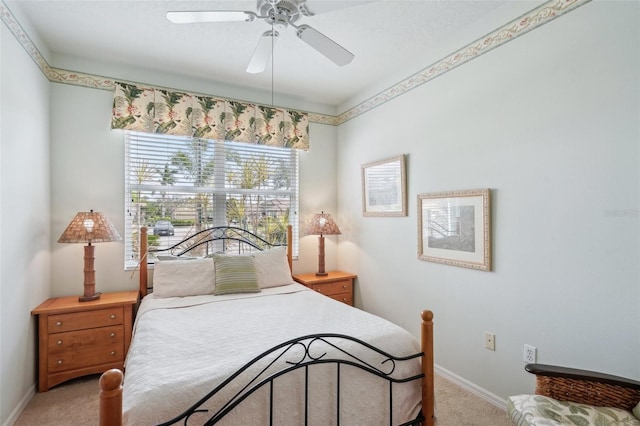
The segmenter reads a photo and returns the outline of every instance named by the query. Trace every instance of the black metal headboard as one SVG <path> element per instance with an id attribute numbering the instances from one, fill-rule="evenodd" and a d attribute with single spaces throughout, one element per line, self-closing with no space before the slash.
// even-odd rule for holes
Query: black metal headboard
<path id="1" fill-rule="evenodd" d="M 199 257 L 209 256 L 215 253 L 229 253 L 240 254 L 260 251 L 279 246 L 286 246 L 287 259 L 289 264 L 289 268 L 292 269 L 292 225 L 287 225 L 286 233 L 280 241 L 270 242 L 250 231 L 235 226 L 223 226 L 213 227 L 200 231 L 169 247 L 160 249 L 148 247 L 147 227 L 140 227 L 140 246 L 141 260 L 139 264 L 139 286 L 140 296 L 144 297 L 150 288 L 148 284 L 148 264 L 152 264 L 156 256 L 163 254 L 174 256 L 192 255 Z"/>
<path id="2" fill-rule="evenodd" d="M 249 231 L 238 227 L 228 226 L 219 226 L 202 230 L 167 248 L 159 249 L 149 249 L 147 252 L 155 254 L 165 254 L 175 256 L 180 256 L 192 254 L 196 254 L 199 256 L 206 256 L 216 253 L 222 252 L 227 253 L 232 251 L 238 254 L 255 251 L 261 251 L 272 247 L 288 245 L 286 241 L 272 243 Z"/>

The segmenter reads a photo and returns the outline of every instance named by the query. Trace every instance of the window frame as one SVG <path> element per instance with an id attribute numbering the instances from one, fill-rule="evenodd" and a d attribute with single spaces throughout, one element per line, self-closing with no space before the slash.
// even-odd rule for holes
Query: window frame
<path id="1" fill-rule="evenodd" d="M 183 198 L 182 204 L 193 202 L 188 194 L 207 195 L 211 200 L 211 217 L 205 206 L 205 221 L 202 220 L 202 205 L 197 204 L 194 220 L 196 224 L 195 230 L 206 229 L 208 220 L 212 221 L 212 226 L 228 225 L 241 227 L 252 231 L 260 228 L 261 218 L 266 218 L 268 223 L 268 201 L 279 207 L 277 200 L 284 199 L 288 206 L 288 223 L 293 227 L 293 256 L 298 257 L 299 215 L 299 171 L 300 161 L 297 149 L 293 149 L 219 140 L 203 140 L 207 146 L 211 145 L 212 156 L 207 161 L 213 161 L 206 173 L 212 172 L 206 179 L 195 182 L 199 177 L 193 177 L 193 185 L 185 184 L 187 172 L 182 171 L 180 185 L 168 184 L 151 180 L 149 176 L 154 175 L 160 180 L 164 179 L 161 173 L 170 173 L 167 169 L 172 150 L 198 144 L 198 139 L 184 136 L 144 133 L 126 130 L 124 134 L 124 227 L 124 262 L 125 270 L 135 269 L 139 262 L 139 242 L 137 238 L 139 234 L 139 226 L 146 225 L 149 229 L 149 236 L 153 235 L 153 227 L 143 210 L 143 205 L 151 202 L 153 194 L 162 194 L 162 212 L 166 207 L 164 199 L 165 194 L 174 194 L 176 205 Z M 241 167 L 240 162 L 263 156 L 271 150 L 273 155 L 266 158 L 268 172 L 284 170 L 285 174 L 280 177 L 291 186 L 287 189 L 261 188 L 241 188 L 227 184 L 232 178 L 228 173 L 236 170 L 233 165 L 234 161 Z M 251 221 L 253 228 L 248 227 L 249 220 L 231 225 L 226 222 L 229 216 L 228 207 L 231 199 L 245 199 L 246 196 L 256 196 L 258 200 L 264 195 L 262 211 L 258 202 L 249 214 L 253 215 Z M 279 217 L 275 219 L 283 223 L 286 218 L 285 209 L 278 210 Z M 275 185 L 275 177 L 269 172 L 267 180 Z M 152 171 L 146 169 L 150 165 L 142 161 L 148 161 L 156 168 Z M 154 148 L 140 148 L 141 141 Z M 175 238 L 170 242 L 164 243 L 163 247 L 181 240 Z M 175 172 L 180 168 L 174 163 L 171 169 Z M 141 166 L 137 170 L 134 161 L 140 161 Z M 142 192 L 147 197 L 142 203 Z M 277 167 L 283 163 L 287 168 Z M 152 202 L 157 204 L 157 195 Z M 158 141 L 157 149 L 153 144 Z M 233 161 L 228 158 L 233 155 Z M 199 163 L 201 169 L 204 163 Z M 159 169 L 164 166 L 164 172 Z"/>

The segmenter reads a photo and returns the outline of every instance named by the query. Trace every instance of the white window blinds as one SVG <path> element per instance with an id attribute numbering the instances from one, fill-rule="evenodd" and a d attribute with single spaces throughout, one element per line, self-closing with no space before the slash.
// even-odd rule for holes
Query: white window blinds
<path id="1" fill-rule="evenodd" d="M 286 241 L 286 225 L 293 225 L 293 252 L 298 255 L 298 151 L 285 148 L 201 139 L 186 137 L 125 131 L 125 267 L 135 266 L 139 259 L 139 227 L 145 225 L 149 228 L 149 245 L 153 248 L 168 247 L 194 233 L 212 226 L 230 225 L 246 229 L 273 243 Z"/>

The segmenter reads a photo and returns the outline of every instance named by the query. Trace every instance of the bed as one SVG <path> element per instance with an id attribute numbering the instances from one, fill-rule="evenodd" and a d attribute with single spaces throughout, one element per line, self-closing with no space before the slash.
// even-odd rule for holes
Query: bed
<path id="1" fill-rule="evenodd" d="M 291 277 L 292 252 L 290 243 L 285 247 L 275 246 L 240 228 L 216 227 L 202 232 L 166 250 L 155 266 L 153 280 L 149 280 L 146 260 L 140 264 L 140 291 L 142 300 L 136 316 L 132 342 L 125 362 L 126 376 L 116 369 L 105 372 L 100 379 L 100 425 L 210 424 L 231 425 L 378 425 L 434 424 L 432 312 L 422 311 L 422 340 L 421 345 L 411 334 L 388 321 L 329 298 L 293 281 Z M 147 250 L 147 228 L 141 228 L 141 254 L 159 256 L 159 250 Z M 287 242 L 291 241 L 291 227 L 287 231 Z"/>

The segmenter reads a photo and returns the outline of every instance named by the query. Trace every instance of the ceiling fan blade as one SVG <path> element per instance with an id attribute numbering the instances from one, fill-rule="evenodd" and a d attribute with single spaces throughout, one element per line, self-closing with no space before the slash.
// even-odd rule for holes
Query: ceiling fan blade
<path id="1" fill-rule="evenodd" d="M 250 22 L 256 19 L 256 13 L 245 11 L 171 11 L 166 14 L 167 19 L 172 22 L 178 24 L 193 23 L 216 22 Z"/>
<path id="2" fill-rule="evenodd" d="M 353 54 L 323 34 L 308 25 L 299 25 L 296 33 L 299 38 L 338 65 L 343 66 L 349 63 L 353 60 L 354 56 Z"/>
<path id="3" fill-rule="evenodd" d="M 356 6 L 367 5 L 365 4 L 374 3 L 375 0 L 333 0 L 329 1 L 323 0 L 304 0 L 300 5 L 301 12 L 305 16 L 311 16 L 319 14 L 322 14 Z"/>
<path id="4" fill-rule="evenodd" d="M 246 71 L 248 73 L 254 74 L 263 72 L 272 54 L 272 50 L 280 34 L 276 31 L 269 30 L 264 33 L 258 42 Z"/>

